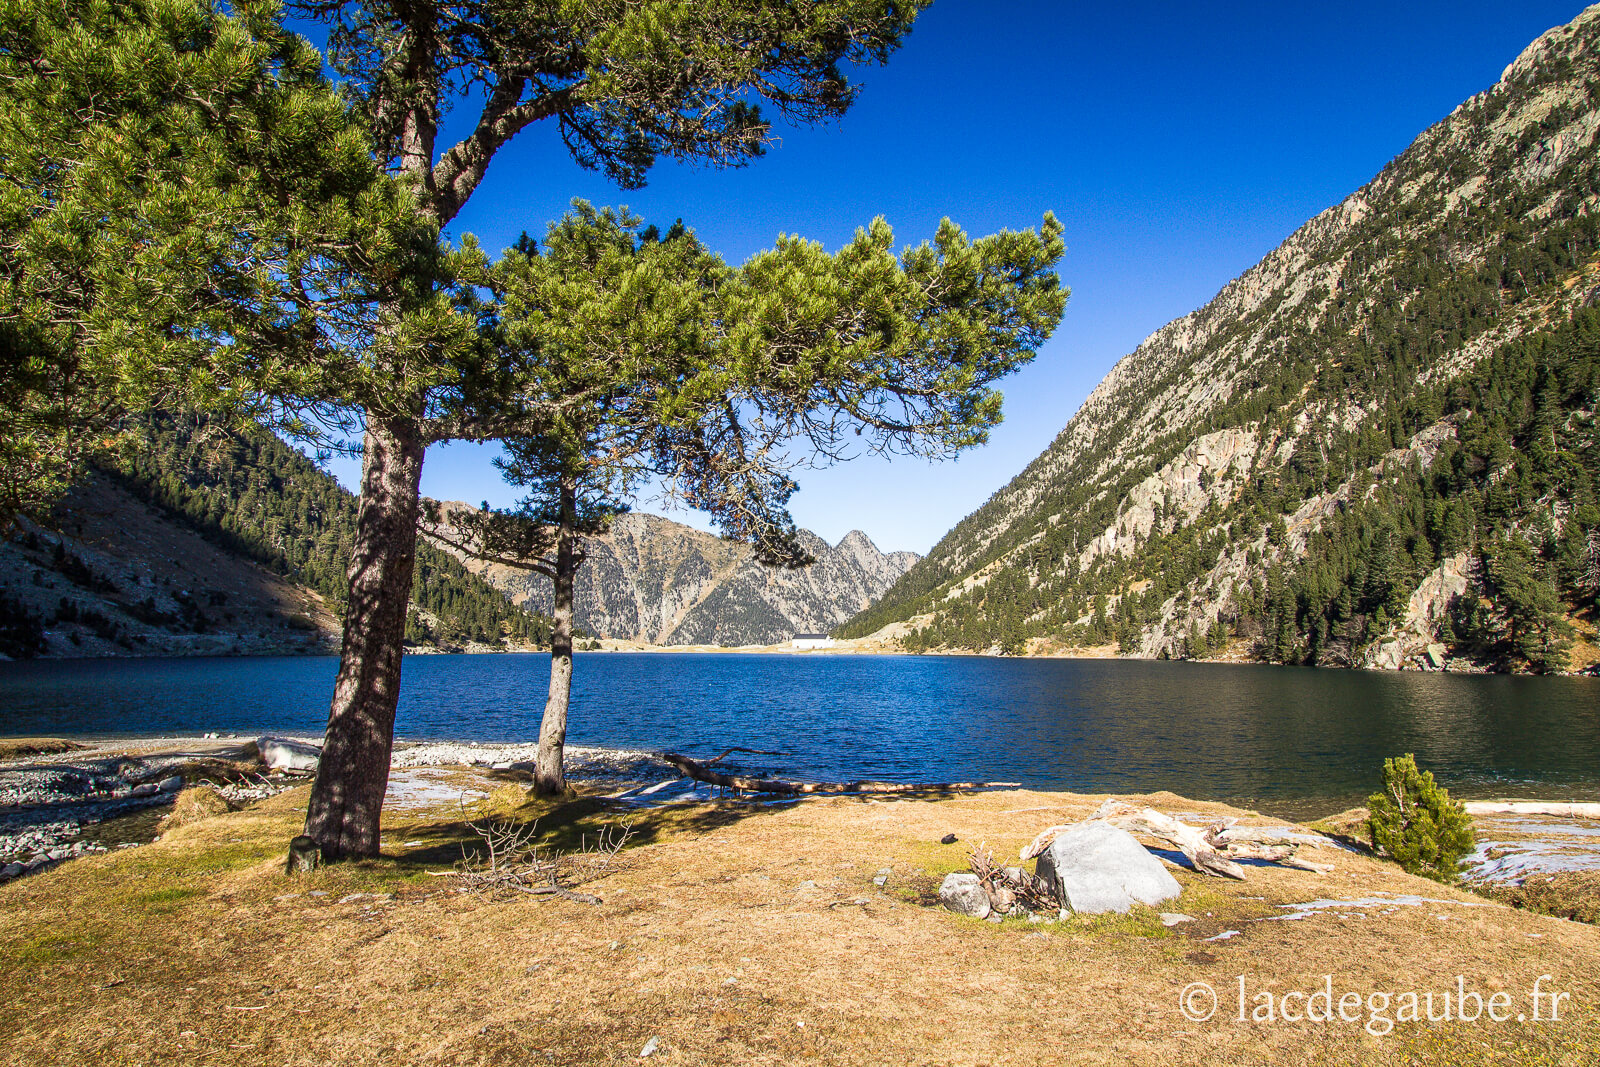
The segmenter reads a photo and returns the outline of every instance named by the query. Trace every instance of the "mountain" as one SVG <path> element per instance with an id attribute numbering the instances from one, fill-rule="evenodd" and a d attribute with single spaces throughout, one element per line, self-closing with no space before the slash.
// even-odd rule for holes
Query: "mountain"
<path id="1" fill-rule="evenodd" d="M 1488 90 L 1462 103 L 1351 197 L 1315 217 L 1202 308 L 1162 327 L 1116 365 L 1044 453 L 950 532 L 877 603 L 838 631 L 860 637 L 895 624 L 907 647 L 1039 652 L 1115 642 L 1123 654 L 1148 657 L 1228 654 L 1291 663 L 1392 667 L 1425 664 L 1544 670 L 1591 662 L 1596 590 L 1600 587 L 1600 445 L 1595 423 L 1600 374 L 1600 8 L 1591 7 L 1572 23 L 1541 35 Z"/>
<path id="2" fill-rule="evenodd" d="M 867 607 L 920 558 L 911 552 L 881 553 L 864 534 L 853 530 L 834 547 L 808 531 L 801 531 L 802 543 L 817 561 L 804 569 L 786 570 L 762 566 L 747 547 L 654 515 L 628 512 L 616 518 L 607 534 L 584 541 L 588 558 L 577 573 L 575 593 L 577 627 L 593 635 L 652 644 L 733 646 L 785 642 L 796 632 L 826 632 Z M 531 610 L 548 612 L 552 596 L 549 580 L 535 573 L 464 559 L 464 564 Z"/>
<path id="3" fill-rule="evenodd" d="M 0 545 L 0 654 L 17 657 L 268 654 L 325 652 L 337 646 L 340 622 L 321 595 L 207 539 L 193 526 L 140 499 L 116 479 L 97 471 L 86 478 L 61 501 L 46 524 L 25 523 Z"/>
<path id="4" fill-rule="evenodd" d="M 357 500 L 318 466 L 265 430 L 226 432 L 193 419 L 150 418 L 138 448 L 93 472 L 40 523 L 26 523 L 0 544 L 0 655 L 166 655 L 325 651 L 337 646 Z M 417 649 L 512 648 L 548 642 L 548 621 L 515 605 L 448 555 L 423 544 L 418 552 L 406 638 Z"/>

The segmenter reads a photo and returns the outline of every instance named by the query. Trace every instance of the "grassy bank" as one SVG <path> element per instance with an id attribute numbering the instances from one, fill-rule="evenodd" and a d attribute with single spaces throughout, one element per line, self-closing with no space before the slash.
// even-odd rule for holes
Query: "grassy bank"
<path id="1" fill-rule="evenodd" d="M 411 810 L 386 822 L 385 859 L 289 879 L 280 872 L 284 844 L 300 825 L 304 789 L 173 830 L 152 846 L 72 862 L 0 889 L 0 1062 L 22 1064 L 502 1064 L 635 1062 L 653 1037 L 652 1060 L 670 1063 L 1593 1063 L 1600 1059 L 1600 930 L 1491 904 L 1354 853 L 1318 849 L 1331 874 L 1252 866 L 1244 883 L 1177 874 L 1185 894 L 1167 907 L 1197 919 L 1169 929 L 1152 913 L 1049 924 L 957 918 L 934 904 L 937 882 L 979 841 L 1008 856 L 1046 825 L 1087 816 L 1102 798 L 1020 791 L 920 800 L 821 799 L 788 806 L 680 805 L 637 814 L 633 843 L 614 872 L 583 887 L 603 904 L 543 898 L 495 900 L 454 892 L 446 871 L 470 835 L 456 806 Z M 1239 975 L 1255 1008 L 1261 995 L 1332 988 L 1340 993 L 1455 992 L 1457 977 L 1486 999 L 1502 991 L 1525 1016 L 1533 987 L 1568 993 L 1559 1021 L 1403 1023 L 1379 1037 L 1365 998 L 1354 1022 L 1237 1021 Z M 595 799 L 517 809 L 556 842 L 572 843 L 618 817 Z M 1427 903 L 1319 908 L 1287 922 L 1285 905 L 1383 894 L 1417 894 Z M 1180 991 L 1205 981 L 1218 992 L 1217 1016 L 1197 1024 L 1179 1013 Z M 1165 794 L 1149 799 L 1166 811 L 1238 812 Z"/>

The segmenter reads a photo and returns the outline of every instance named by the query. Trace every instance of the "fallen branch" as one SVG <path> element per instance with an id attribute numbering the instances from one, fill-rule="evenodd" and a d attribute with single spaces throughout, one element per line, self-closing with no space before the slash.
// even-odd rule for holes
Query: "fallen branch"
<path id="1" fill-rule="evenodd" d="M 1577 818 L 1600 818 L 1600 803 L 1508 802 L 1468 801 L 1462 806 L 1469 815 L 1494 814 L 1514 814 Z"/>
<path id="2" fill-rule="evenodd" d="M 1102 821 L 1134 833 L 1156 838 L 1177 848 L 1197 871 L 1215 876 L 1244 880 L 1245 873 L 1236 860 L 1255 860 L 1321 873 L 1333 870 L 1332 866 L 1298 858 L 1296 854 L 1301 843 L 1318 844 L 1299 835 L 1265 827 L 1239 827 L 1233 818 L 1221 819 L 1202 831 L 1149 807 L 1139 808 L 1115 799 L 1109 799 L 1084 823 L 1051 826 L 1042 832 L 1019 853 L 1022 860 L 1032 859 L 1043 853 L 1058 836 L 1088 822 Z"/>
<path id="3" fill-rule="evenodd" d="M 1001 786 L 1015 786 L 1020 783 L 1008 782 L 902 783 L 865 780 L 838 783 L 801 781 L 727 774 L 709 769 L 706 764 L 677 753 L 661 752 L 655 757 L 676 768 L 686 776 L 709 784 L 753 792 L 792 795 L 836 793 L 864 793 L 889 794 L 966 791 Z"/>
<path id="4" fill-rule="evenodd" d="M 1211 875 L 1243 880 L 1245 876 L 1238 864 L 1227 858 L 1200 831 L 1150 807 L 1140 809 L 1113 799 L 1104 803 L 1094 817 L 1134 833 L 1144 833 L 1171 843 L 1190 860 L 1195 869 Z"/>

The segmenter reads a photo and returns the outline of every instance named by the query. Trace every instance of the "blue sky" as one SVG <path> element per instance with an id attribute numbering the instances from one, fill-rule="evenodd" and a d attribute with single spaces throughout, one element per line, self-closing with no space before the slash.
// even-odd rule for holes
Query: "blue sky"
<path id="1" fill-rule="evenodd" d="M 1536 0 L 1318 4 L 1066 4 L 938 0 L 887 66 L 857 72 L 864 89 L 856 107 L 834 126 L 781 130 L 782 143 L 746 169 L 725 171 L 661 164 L 645 189 L 625 193 L 569 162 L 554 129 L 534 127 L 502 151 L 454 229 L 476 233 L 491 254 L 560 215 L 572 197 L 628 207 L 663 226 L 679 216 L 730 262 L 739 263 L 785 231 L 837 247 L 876 215 L 886 216 L 902 245 L 926 239 L 945 215 L 974 235 L 1036 225 L 1046 209 L 1063 220 L 1068 250 L 1060 271 L 1072 293 L 1062 325 L 1030 366 L 1005 382 L 1005 421 L 986 446 L 946 463 L 860 458 L 827 470 L 801 472 L 792 510 L 799 523 L 833 542 L 856 527 L 882 548 L 924 551 L 1044 449 L 1112 365 L 1155 328 L 1201 305 L 1316 213 L 1341 200 L 1469 95 L 1487 88 L 1534 36 L 1579 14 L 1582 4 Z M 510 504 L 516 494 L 498 478 L 486 447 L 455 445 L 430 450 L 422 490 L 433 497 Z M 339 461 L 334 472 L 353 485 L 355 464 Z M 671 518 L 703 526 L 693 513 L 668 513 Z"/>

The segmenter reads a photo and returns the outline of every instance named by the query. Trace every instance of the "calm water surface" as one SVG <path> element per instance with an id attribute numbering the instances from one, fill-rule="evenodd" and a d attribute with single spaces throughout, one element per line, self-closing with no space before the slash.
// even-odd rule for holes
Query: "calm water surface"
<path id="1" fill-rule="evenodd" d="M 1374 788 L 1383 757 L 1410 751 L 1459 795 L 1600 798 L 1600 679 L 1385 673 L 1157 662 L 872 656 L 613 653 L 577 656 L 569 740 L 574 743 L 712 753 L 733 745 L 786 751 L 787 757 L 760 758 L 763 769 L 832 779 L 863 776 L 902 780 L 1008 780 L 1035 787 L 1101 792 L 1167 789 L 1193 797 L 1224 799 L 1294 816 L 1358 801 Z M 336 663 L 332 657 L 0 662 L 0 734 L 141 735 L 177 732 L 322 732 Z M 524 741 L 536 738 L 548 674 L 547 655 L 417 656 L 406 659 L 397 733 L 407 738 Z"/>

